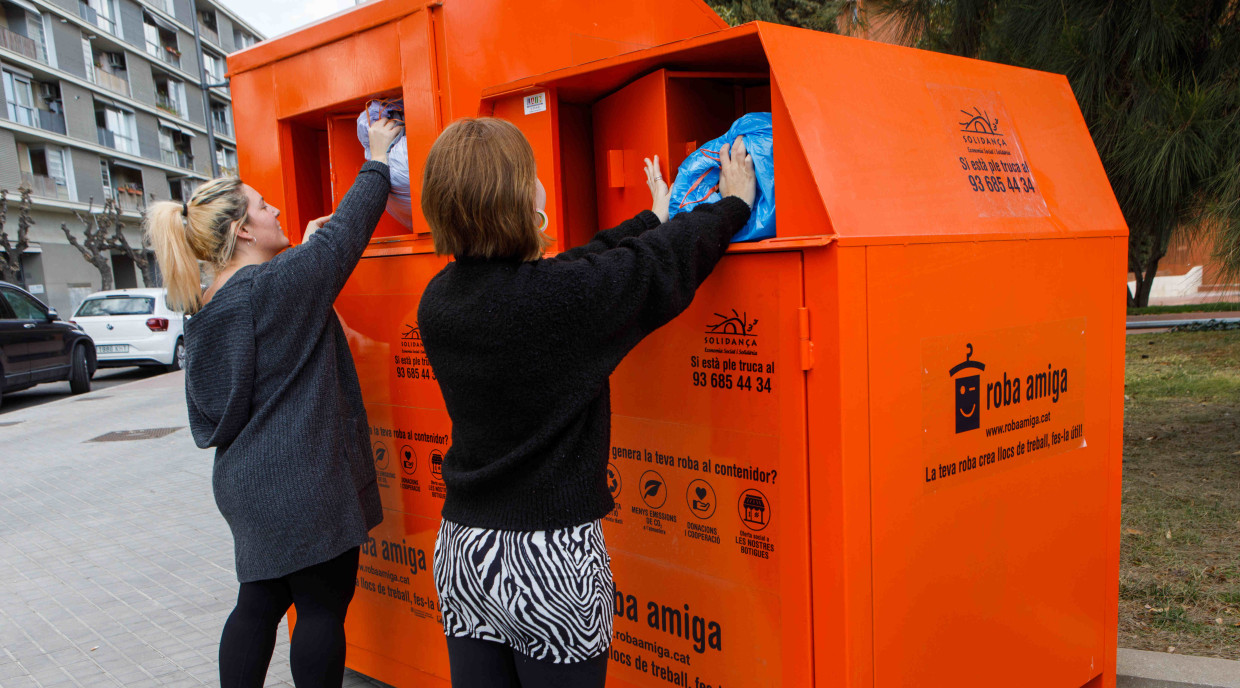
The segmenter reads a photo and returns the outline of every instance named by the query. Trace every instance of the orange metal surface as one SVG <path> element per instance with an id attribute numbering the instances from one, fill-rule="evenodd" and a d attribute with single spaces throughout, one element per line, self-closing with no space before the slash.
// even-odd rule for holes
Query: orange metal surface
<path id="1" fill-rule="evenodd" d="M 231 58 L 242 176 L 290 215 L 290 233 L 332 208 L 362 162 L 351 121 L 369 97 L 403 95 L 417 202 L 418 164 L 446 122 L 478 113 L 510 119 L 529 137 L 548 196 L 552 251 L 568 249 L 647 205 L 641 158 L 659 154 L 667 176 L 689 152 L 747 111 L 772 112 L 779 207 L 776 238 L 732 247 L 685 313 L 637 346 L 612 377 L 613 434 L 609 483 L 618 505 L 604 523 L 618 588 L 609 686 L 948 686 L 1114 687 L 1123 360 L 1122 290 L 1126 229 L 1077 107 L 1063 77 L 766 24 L 727 28 L 697 0 L 626 5 L 452 0 L 422 5 L 385 0 L 255 47 Z M 444 488 L 438 473 L 452 428 L 420 343 L 415 310 L 424 285 L 441 267 L 417 212 L 412 233 L 387 218 L 337 303 L 364 389 L 387 518 L 363 553 L 348 629 L 350 667 L 397 686 L 447 685 L 447 665 L 430 566 Z"/>

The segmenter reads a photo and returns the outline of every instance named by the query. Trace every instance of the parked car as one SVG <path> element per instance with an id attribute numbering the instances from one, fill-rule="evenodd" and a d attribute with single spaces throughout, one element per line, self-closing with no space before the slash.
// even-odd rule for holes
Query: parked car
<path id="1" fill-rule="evenodd" d="M 98 292 L 90 295 L 80 305 L 70 321 L 81 327 L 95 342 L 100 367 L 143 366 L 162 366 L 169 370 L 178 370 L 183 366 L 185 355 L 183 314 L 169 309 L 166 300 L 166 290 L 161 288 L 136 288 Z"/>
<path id="2" fill-rule="evenodd" d="M 43 382 L 69 380 L 72 393 L 79 394 L 90 391 L 92 378 L 97 366 L 96 348 L 90 336 L 74 324 L 61 321 L 55 310 L 47 306 L 33 295 L 16 285 L 0 281 L 0 401 L 4 393 L 22 390 Z"/>

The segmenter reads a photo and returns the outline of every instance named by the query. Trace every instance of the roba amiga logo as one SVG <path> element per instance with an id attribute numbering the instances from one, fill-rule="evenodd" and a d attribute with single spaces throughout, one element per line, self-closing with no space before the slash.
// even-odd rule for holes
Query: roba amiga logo
<path id="1" fill-rule="evenodd" d="M 1056 368 L 1049 362 L 1045 371 L 1009 374 L 1005 371 L 1000 379 L 993 379 L 983 383 L 982 376 L 986 369 L 986 364 L 973 359 L 974 349 L 972 344 L 968 342 L 965 360 L 950 369 L 955 399 L 955 425 L 957 434 L 978 429 L 981 425 L 981 416 L 983 409 L 990 410 L 1046 399 L 1055 405 L 1068 391 L 1069 371 L 1067 367 Z"/>

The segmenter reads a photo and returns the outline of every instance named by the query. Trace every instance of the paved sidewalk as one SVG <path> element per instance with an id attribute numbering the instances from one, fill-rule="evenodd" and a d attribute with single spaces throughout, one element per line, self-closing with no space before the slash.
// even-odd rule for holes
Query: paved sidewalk
<path id="1" fill-rule="evenodd" d="M 218 685 L 216 656 L 219 634 L 236 596 L 231 534 L 214 504 L 210 484 L 212 453 L 196 449 L 188 432 L 181 373 L 174 373 L 0 415 L 0 687 L 13 688 L 187 686 Z M 282 625 L 266 686 L 292 686 L 287 628 Z M 106 432 L 176 427 L 161 438 L 107 442 L 88 441 Z M 344 686 L 385 686 L 349 671 Z"/>

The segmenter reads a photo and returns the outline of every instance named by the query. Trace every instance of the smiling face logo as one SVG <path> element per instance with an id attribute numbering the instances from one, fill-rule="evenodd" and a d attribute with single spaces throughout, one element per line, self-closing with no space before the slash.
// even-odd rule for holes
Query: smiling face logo
<path id="1" fill-rule="evenodd" d="M 956 406 L 955 417 L 956 433 L 978 429 L 980 425 L 980 375 L 975 373 L 961 377 L 956 377 L 958 373 L 968 370 L 984 371 L 985 367 L 983 363 L 970 360 L 974 350 L 971 344 L 967 344 L 968 352 L 966 360 L 951 369 L 950 374 L 955 391 Z"/>

